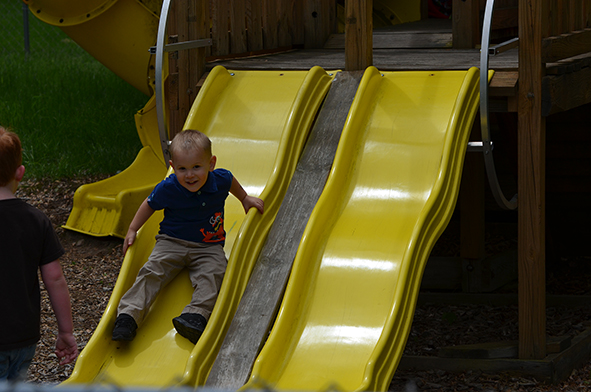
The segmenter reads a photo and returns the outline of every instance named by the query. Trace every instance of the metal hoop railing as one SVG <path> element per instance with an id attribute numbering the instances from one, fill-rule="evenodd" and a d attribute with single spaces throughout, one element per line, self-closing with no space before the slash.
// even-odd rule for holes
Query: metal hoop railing
<path id="1" fill-rule="evenodd" d="M 488 0 L 486 4 L 483 26 L 480 59 L 480 105 L 482 141 L 481 146 L 484 156 L 485 166 L 491 190 L 496 201 L 502 208 L 509 210 L 513 210 L 517 208 L 517 193 L 509 200 L 505 197 L 501 189 L 496 172 L 493 155 L 493 143 L 490 136 L 489 111 L 488 100 L 488 84 L 489 56 L 492 50 L 493 55 L 497 54 L 514 47 L 518 45 L 518 39 L 514 39 L 493 48 L 489 48 L 494 0 Z"/>
<path id="2" fill-rule="evenodd" d="M 164 100 L 164 79 L 163 74 L 164 52 L 170 52 L 208 46 L 212 45 L 212 39 L 204 39 L 182 42 L 171 44 L 166 44 L 166 30 L 168 17 L 172 0 L 163 0 L 158 27 L 156 47 L 150 47 L 150 52 L 156 54 L 155 63 L 155 90 L 156 110 L 158 127 L 161 145 L 165 162 L 168 167 L 171 156 L 169 151 L 170 139 L 166 124 Z"/>

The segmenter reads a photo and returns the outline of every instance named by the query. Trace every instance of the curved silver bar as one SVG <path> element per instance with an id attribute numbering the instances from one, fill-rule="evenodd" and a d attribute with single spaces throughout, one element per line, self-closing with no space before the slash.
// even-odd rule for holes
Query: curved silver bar
<path id="1" fill-rule="evenodd" d="M 493 144 L 490 137 L 489 112 L 488 99 L 488 79 L 489 57 L 489 47 L 493 8 L 494 8 L 494 0 L 487 0 L 484 17 L 480 58 L 480 108 L 481 120 L 482 148 L 484 155 L 485 166 L 491 190 L 496 201 L 502 208 L 509 210 L 513 210 L 517 208 L 517 194 L 511 200 L 507 200 L 500 188 L 495 168 L 493 156 Z"/>
<path id="2" fill-rule="evenodd" d="M 155 94 L 157 121 L 160 138 L 165 164 L 168 168 L 170 158 L 171 158 L 169 150 L 169 138 L 165 118 L 164 95 L 164 82 L 163 73 L 164 51 L 166 35 L 166 28 L 171 0 L 163 0 L 158 27 L 156 47 L 155 72 Z"/>

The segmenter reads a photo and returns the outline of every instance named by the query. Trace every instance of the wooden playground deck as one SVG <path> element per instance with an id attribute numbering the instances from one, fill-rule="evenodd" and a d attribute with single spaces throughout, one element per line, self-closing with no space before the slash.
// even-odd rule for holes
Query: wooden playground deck
<path id="1" fill-rule="evenodd" d="M 373 34 L 373 65 L 382 71 L 445 70 L 463 70 L 473 67 L 480 67 L 480 49 L 451 49 L 452 31 L 451 21 L 445 20 L 429 19 L 422 21 L 392 26 L 385 29 L 375 30 Z M 301 49 L 288 47 L 269 53 L 251 53 L 247 56 L 235 57 L 209 57 L 206 67 L 208 71 L 218 64 L 230 69 L 243 70 L 307 70 L 314 66 L 319 66 L 327 70 L 345 70 L 345 34 L 332 34 L 322 49 Z M 544 92 L 544 101 L 548 103 L 544 108 L 544 116 L 581 105 L 580 99 L 586 102 L 585 92 L 577 91 L 578 80 L 589 78 L 591 59 L 591 52 L 556 62 L 546 63 L 545 76 L 548 88 Z M 489 68 L 496 71 L 490 84 L 489 94 L 491 98 L 490 110 L 500 112 L 517 112 L 517 86 L 519 62 L 519 54 L 518 47 L 496 55 L 489 57 Z"/>

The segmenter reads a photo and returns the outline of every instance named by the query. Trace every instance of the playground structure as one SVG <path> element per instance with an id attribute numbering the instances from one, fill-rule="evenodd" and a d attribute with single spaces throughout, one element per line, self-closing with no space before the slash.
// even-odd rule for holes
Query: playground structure
<path id="1" fill-rule="evenodd" d="M 249 386 L 269 386 L 280 389 L 323 389 L 336 384 L 346 389 L 383 390 L 388 385 L 403 350 L 422 273 L 431 247 L 447 222 L 455 204 L 468 137 L 478 104 L 475 71 L 442 72 L 435 67 L 424 73 L 398 73 L 372 67 L 371 2 L 349 1 L 344 6 L 346 44 L 344 67 L 309 70 L 322 76 L 309 78 L 327 81 L 338 78 L 339 71 L 367 70 L 357 92 L 375 105 L 366 108 L 358 97 L 352 103 L 326 187 L 304 233 L 276 325 L 255 366 Z M 156 45 L 156 57 L 145 48 L 155 46 L 161 4 L 125 0 L 98 2 L 87 10 L 71 9 L 67 15 L 47 8 L 42 1 L 29 1 L 31 11 L 45 21 L 59 26 L 98 59 L 152 98 L 135 117 L 144 147 L 137 158 L 138 167 L 150 167 L 150 175 L 133 184 L 123 177 L 138 178 L 133 165 L 119 176 L 79 189 L 67 228 L 98 235 L 123 235 L 128 222 L 153 185 L 166 175 L 166 150 L 160 120 L 168 129 L 168 138 L 181 128 L 196 127 L 210 129 L 220 164 L 237 173 L 250 193 L 261 195 L 275 211 L 279 210 L 306 136 L 325 96 L 327 88 L 301 81 L 303 92 L 284 92 L 283 80 L 290 79 L 293 71 L 248 71 L 214 68 L 205 81 L 194 105 L 185 103 L 195 97 L 201 75 L 205 70 L 205 52 L 219 59 L 228 54 L 257 53 L 301 45 L 305 48 L 320 47 L 335 30 L 336 2 L 301 2 L 302 13 L 288 13 L 286 2 L 277 2 L 275 12 L 281 17 L 300 15 L 303 23 L 292 20 L 293 31 L 265 30 L 262 48 L 251 43 L 259 34 L 249 25 L 247 37 L 240 46 L 240 17 L 246 9 L 216 2 L 211 20 L 213 38 L 206 38 L 207 2 L 176 10 L 169 19 L 178 29 L 184 12 L 190 15 L 187 33 L 171 34 L 172 25 L 168 25 L 168 41 L 211 40 L 212 49 L 201 46 L 185 57 L 179 49 L 178 59 L 163 57 L 164 45 Z M 217 350 L 224 350 L 223 334 L 231 328 L 232 318 L 251 275 L 256 276 L 257 255 L 264 253 L 264 243 L 276 213 L 270 212 L 258 223 L 251 213 L 245 218 L 228 218 L 237 241 L 226 244 L 230 265 L 246 265 L 244 270 L 234 272 L 229 265 L 227 282 L 239 282 L 231 293 L 225 284 L 211 322 L 201 341 L 193 349 L 175 335 L 171 325 L 165 325 L 182 302 L 169 299 L 187 296 L 191 289 L 182 275 L 162 294 L 142 329 L 143 335 L 126 348 L 109 341 L 109 325 L 114 319 L 114 307 L 150 251 L 157 221 L 143 228 L 134 252 L 129 252 L 108 309 L 69 382 L 114 382 L 126 385 L 204 385 L 214 361 Z M 520 146 L 519 165 L 520 283 L 531 291 L 520 290 L 520 359 L 546 357 L 543 304 L 544 214 L 542 78 L 541 65 L 588 52 L 588 13 L 565 27 L 554 27 L 552 39 L 541 34 L 541 1 L 519 1 L 520 44 L 517 94 L 515 77 L 506 79 L 502 88 L 514 91 L 504 101 L 508 108 L 519 109 Z M 350 298 L 340 295 L 327 305 L 312 293 L 343 290 L 329 281 L 347 278 L 365 268 L 354 263 L 364 260 L 368 285 L 394 290 L 390 295 Z M 474 46 L 479 32 L 470 22 L 479 12 L 478 1 L 454 3 L 454 16 L 466 13 L 473 18 L 456 18 L 453 25 L 453 47 Z M 333 368 L 318 368 L 318 375 L 306 367 L 312 355 L 330 366 L 331 360 L 311 350 L 330 335 L 335 349 L 350 348 L 352 358 Z M 365 328 L 357 318 L 323 320 L 316 316 L 332 306 L 349 314 L 376 302 L 383 307 Z M 272 143 L 256 131 L 246 131 L 225 121 L 244 121 L 245 116 L 261 122 L 267 127 L 281 130 Z M 546 97 L 545 114 L 586 103 L 584 97 L 573 103 L 552 88 Z M 387 216 L 386 211 L 409 211 L 408 224 L 403 228 L 384 223 L 363 209 L 361 200 L 371 200 L 376 214 L 396 223 L 398 215 Z M 247 91 L 219 81 L 266 78 L 256 72 L 270 73 L 282 82 L 255 81 Z M 267 123 L 272 103 L 281 103 L 293 122 L 301 121 L 301 128 L 293 128 L 285 118 Z M 126 29 L 136 32 L 140 43 L 131 45 L 137 52 L 114 50 L 104 42 L 120 45 L 121 37 L 133 39 Z M 270 146 L 242 164 L 230 162 L 247 146 Z M 420 176 L 406 177 L 429 156 L 442 165 Z M 397 248 L 380 251 L 373 237 L 381 233 L 400 242 Z M 370 170 L 377 164 L 400 169 L 386 180 Z M 426 115 L 390 106 L 402 97 Z M 171 96 L 158 102 L 158 90 L 179 91 L 176 104 Z M 394 271 L 383 285 L 375 283 L 375 272 Z M 384 339 L 351 339 L 361 329 Z M 226 25 L 221 15 L 229 15 L 232 34 L 215 34 Z M 415 130 L 430 130 L 437 123 L 441 140 Z M 260 8 L 256 14 L 251 10 L 246 19 L 269 18 Z M 375 255 L 344 259 L 372 247 Z M 130 26 L 127 12 L 144 14 Z M 144 377 L 150 367 L 159 369 L 158 378 Z M 555 85 L 574 83 L 567 78 L 545 81 Z M 376 357 L 360 354 L 362 345 L 376 352 Z M 418 139 L 398 140 L 412 129 Z M 395 161 L 394 150 L 414 164 Z M 252 99 L 261 105 L 252 111 L 244 103 Z M 230 380 L 220 379 L 207 385 L 225 386 Z M 460 21 L 464 22 L 464 41 L 460 43 Z M 436 98 L 423 103 L 426 90 Z M 292 356 L 276 359 L 272 355 L 288 353 Z M 266 157 L 266 170 L 256 167 Z M 356 237 L 343 236 L 352 227 Z M 311 280 L 301 278 L 307 271 L 315 278 Z M 280 173 L 284 179 L 276 180 L 270 173 Z M 310 379 L 293 376 L 311 372 Z M 334 250 L 342 245 L 347 257 Z M 288 133 L 301 141 L 286 141 Z M 94 193 L 93 185 L 109 194 Z M 255 92 L 263 92 L 260 99 L 251 98 Z M 437 95 L 451 89 L 451 97 Z M 439 109 L 453 100 L 453 108 Z M 206 102 L 220 104 L 219 108 L 208 107 Z M 218 134 L 225 126 L 231 135 Z M 418 203 L 415 211 L 408 203 L 412 200 Z M 128 369 L 137 365 L 142 375 Z M 122 61 L 122 52 L 134 60 Z M 203 119 L 206 113 L 213 115 L 208 122 Z M 331 373 L 337 366 L 343 373 Z M 158 50 L 162 59 L 159 73 Z M 272 164 L 282 168 L 269 171 Z M 532 17 L 527 10 L 540 12 Z"/>

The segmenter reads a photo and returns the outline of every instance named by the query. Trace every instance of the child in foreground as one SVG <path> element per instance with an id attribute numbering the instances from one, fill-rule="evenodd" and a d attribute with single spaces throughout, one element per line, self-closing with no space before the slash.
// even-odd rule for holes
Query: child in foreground
<path id="1" fill-rule="evenodd" d="M 130 341 L 134 339 L 137 329 L 160 290 L 174 278 L 183 268 L 187 268 L 194 290 L 191 301 L 172 322 L 178 333 L 195 344 L 204 330 L 212 311 L 226 270 L 227 262 L 223 248 L 225 237 L 223 222 L 225 200 L 230 193 L 240 200 L 246 212 L 254 206 L 262 215 L 264 206 L 262 199 L 248 195 L 230 171 L 223 169 L 215 169 L 216 159 L 211 150 L 211 142 L 207 136 L 197 130 L 185 130 L 175 136 L 170 147 L 172 157 L 170 164 L 174 172 L 155 187 L 153 191 L 141 205 L 131 223 L 123 245 L 124 254 L 134 242 L 138 231 L 156 210 L 165 210 L 154 248 L 149 258 L 139 272 L 134 284 L 123 296 L 118 307 L 118 314 L 112 334 L 112 339 L 118 341 Z"/>
<path id="2" fill-rule="evenodd" d="M 58 323 L 58 331 L 55 352 L 62 365 L 74 361 L 78 354 L 77 344 L 74 336 L 69 293 L 59 260 L 64 251 L 50 221 L 45 214 L 14 195 L 25 172 L 25 168 L 22 164 L 22 149 L 20 140 L 17 135 L 0 126 L 0 299 L 0 312 L 2 319 L 0 323 L 0 381 L 25 381 L 28 368 L 34 356 L 37 343 L 40 338 L 40 321 L 41 311 L 38 273 L 39 269 Z"/>

